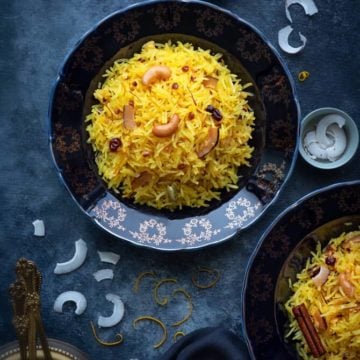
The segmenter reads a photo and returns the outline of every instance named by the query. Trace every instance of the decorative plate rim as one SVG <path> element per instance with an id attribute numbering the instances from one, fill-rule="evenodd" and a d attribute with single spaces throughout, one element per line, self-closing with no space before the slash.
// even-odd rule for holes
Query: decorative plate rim
<path id="1" fill-rule="evenodd" d="M 71 344 L 58 339 L 52 338 L 48 338 L 48 344 L 51 351 L 52 352 L 62 355 L 74 360 L 85 360 L 89 357 L 81 350 Z M 0 354 L 0 359 L 6 359 L 10 356 L 20 353 L 20 349 L 19 342 L 15 340 L 0 346 L 1 353 Z M 37 350 L 41 350 L 41 346 L 37 343 Z"/>
<path id="2" fill-rule="evenodd" d="M 295 211 L 302 205 L 313 198 L 315 196 L 333 190 L 337 188 L 341 188 L 353 186 L 360 185 L 360 180 L 350 180 L 346 181 L 332 184 L 316 189 L 309 193 L 303 196 L 290 205 L 284 210 L 272 221 L 258 241 L 254 250 L 249 258 L 245 271 L 243 283 L 240 297 L 242 306 L 242 333 L 250 355 L 251 359 L 256 359 L 251 341 L 247 330 L 246 321 L 246 315 L 247 313 L 245 303 L 246 294 L 248 290 L 248 282 L 251 268 L 263 244 L 268 236 L 280 222 L 285 216 Z"/>
<path id="3" fill-rule="evenodd" d="M 299 137 L 301 114 L 300 104 L 297 89 L 295 85 L 295 81 L 287 65 L 276 48 L 258 28 L 231 11 L 223 8 L 217 5 L 200 0 L 148 0 L 143 2 L 138 2 L 112 12 L 108 15 L 100 20 L 86 32 L 80 38 L 68 51 L 58 70 L 57 75 L 50 92 L 50 98 L 47 116 L 47 120 L 48 145 L 50 149 L 51 158 L 62 183 L 70 194 L 70 195 L 80 209 L 91 221 L 111 235 L 117 238 L 120 238 L 136 246 L 141 247 L 168 252 L 196 250 L 209 246 L 214 246 L 233 238 L 238 234 L 253 225 L 276 201 L 280 193 L 292 174 L 299 154 Z M 136 241 L 130 237 L 122 237 L 114 233 L 107 227 L 99 222 L 95 217 L 91 215 L 89 209 L 86 210 L 77 200 L 65 180 L 62 171 L 55 158 L 54 150 L 52 144 L 53 140 L 52 131 L 52 113 L 54 109 L 54 100 L 56 88 L 64 76 L 64 70 L 71 57 L 81 46 L 89 35 L 93 33 L 103 24 L 113 17 L 127 13 L 129 11 L 149 5 L 164 4 L 168 3 L 173 4 L 198 4 L 207 7 L 232 18 L 237 22 L 246 26 L 261 39 L 271 52 L 281 67 L 287 79 L 292 95 L 292 100 L 297 119 L 296 120 L 296 132 L 294 148 L 288 169 L 279 187 L 274 193 L 270 201 L 264 205 L 260 213 L 241 227 L 236 229 L 231 233 L 224 236 L 219 239 L 208 242 L 203 241 L 194 245 L 188 245 L 176 248 L 169 248 L 150 243 L 143 243 Z M 196 217 L 203 218 L 203 214 Z M 230 199 L 227 204 L 231 201 Z"/>

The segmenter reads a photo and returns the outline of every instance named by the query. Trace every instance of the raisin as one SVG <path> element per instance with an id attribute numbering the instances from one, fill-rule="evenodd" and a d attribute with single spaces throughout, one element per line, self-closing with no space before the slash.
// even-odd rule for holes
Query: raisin
<path id="1" fill-rule="evenodd" d="M 187 72 L 189 70 L 189 66 L 183 66 L 182 69 L 183 72 Z"/>
<path id="2" fill-rule="evenodd" d="M 188 117 L 191 121 L 192 120 L 195 118 L 195 114 L 192 112 L 191 111 L 188 115 Z"/>
<path id="3" fill-rule="evenodd" d="M 222 116 L 221 112 L 217 109 L 215 108 L 212 113 L 212 117 L 216 120 L 218 121 L 222 120 L 223 117 Z"/>
<path id="4" fill-rule="evenodd" d="M 109 145 L 110 151 L 114 152 L 118 151 L 117 150 L 121 145 L 121 140 L 118 138 L 114 138 L 110 140 Z"/>
<path id="5" fill-rule="evenodd" d="M 206 111 L 211 113 L 215 110 L 214 106 L 210 105 L 208 105 L 205 110 Z"/>
<path id="6" fill-rule="evenodd" d="M 172 88 L 176 90 L 177 88 L 178 90 L 179 86 L 177 83 L 173 83 L 172 86 Z"/>
<path id="7" fill-rule="evenodd" d="M 335 257 L 330 255 L 331 256 L 327 256 L 325 260 L 325 263 L 330 266 L 334 266 L 336 262 L 336 258 Z"/>

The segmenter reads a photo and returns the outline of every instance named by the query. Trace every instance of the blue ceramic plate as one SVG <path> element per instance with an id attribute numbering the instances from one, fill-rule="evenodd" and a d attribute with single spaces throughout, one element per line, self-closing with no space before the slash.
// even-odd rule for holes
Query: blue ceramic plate
<path id="1" fill-rule="evenodd" d="M 290 278 L 293 282 L 297 275 L 304 267 L 307 259 L 310 255 L 310 251 L 314 251 L 317 241 L 324 245 L 333 237 L 338 237 L 343 231 L 352 231 L 360 227 L 360 180 L 332 185 L 309 194 L 291 206 L 278 217 L 265 233 L 261 239 L 250 260 L 246 273 L 243 291 L 243 329 L 250 354 L 253 359 L 274 359 L 278 360 L 296 358 L 294 344 L 283 341 L 287 320 L 283 310 L 283 304 L 287 301 L 291 294 L 288 284 Z"/>
<path id="2" fill-rule="evenodd" d="M 49 138 L 52 155 L 61 179 L 80 208 L 100 227 L 117 237 L 138 245 L 164 250 L 194 249 L 221 242 L 233 236 L 238 231 L 246 228 L 259 218 L 275 199 L 292 170 L 297 151 L 299 110 L 293 83 L 288 71 L 273 48 L 255 28 L 235 15 L 209 3 L 194 1 L 155 1 L 135 5 L 111 15 L 98 24 L 82 38 L 66 59 L 60 71 L 51 96 L 49 112 L 50 131 Z M 117 58 L 131 56 L 150 38 L 161 43 L 170 40 L 188 41 L 198 46 L 223 53 L 225 62 L 233 72 L 237 73 L 243 81 L 251 81 L 255 88 L 255 95 L 250 103 L 257 118 L 251 144 L 255 149 L 249 168 L 239 171 L 239 190 L 222 194 L 222 201 L 212 201 L 209 207 L 198 209 L 185 209 L 176 212 L 158 211 L 142 206 L 137 206 L 108 190 L 97 171 L 92 150 L 87 143 L 84 119 L 92 104 L 92 92 L 105 69 Z"/>

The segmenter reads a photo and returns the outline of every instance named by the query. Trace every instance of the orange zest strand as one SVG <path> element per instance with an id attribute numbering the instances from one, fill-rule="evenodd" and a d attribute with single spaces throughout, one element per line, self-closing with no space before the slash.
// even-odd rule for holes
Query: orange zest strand
<path id="1" fill-rule="evenodd" d="M 92 332 L 94 337 L 98 343 L 104 346 L 114 346 L 118 345 L 122 343 L 124 339 L 122 334 L 118 333 L 115 336 L 116 340 L 112 342 L 106 342 L 100 339 L 97 334 L 96 331 L 95 327 L 92 321 L 90 321 L 91 329 L 92 327 Z"/>
<path id="2" fill-rule="evenodd" d="M 193 273 L 192 279 L 192 283 L 197 287 L 201 289 L 207 289 L 215 286 L 218 281 L 219 281 L 220 277 L 220 271 L 216 269 L 212 269 L 203 267 L 198 267 L 198 271 L 195 273 Z M 208 284 L 201 284 L 198 282 L 198 278 L 197 273 L 201 273 L 207 273 L 212 276 L 214 276 L 214 279 Z"/>
<path id="3" fill-rule="evenodd" d="M 298 76 L 298 80 L 301 82 L 305 81 L 308 77 L 309 79 L 310 73 L 307 71 L 303 71 L 299 72 Z"/>
<path id="4" fill-rule="evenodd" d="M 182 319 L 172 324 L 174 327 L 178 326 L 184 323 L 188 320 L 189 320 L 192 314 L 193 309 L 193 305 L 191 296 L 190 295 L 185 289 L 180 288 L 175 290 L 174 289 L 173 296 L 174 296 L 178 293 L 182 293 L 186 298 L 188 300 L 189 306 L 189 310 L 187 315 Z"/>
<path id="5" fill-rule="evenodd" d="M 157 282 L 154 288 L 153 294 L 155 302 L 159 305 L 163 306 L 167 305 L 168 301 L 169 301 L 168 297 L 164 297 L 163 299 L 159 299 L 158 295 L 158 291 L 161 285 L 165 284 L 166 283 L 177 283 L 177 280 L 172 278 L 165 278 L 167 279 L 163 279 Z"/>
<path id="6" fill-rule="evenodd" d="M 167 338 L 167 331 L 166 327 L 162 321 L 154 317 L 150 316 L 141 316 L 133 321 L 133 325 L 136 330 L 136 325 L 139 321 L 143 321 L 146 320 L 154 322 L 160 326 L 162 328 L 163 332 L 163 336 L 159 342 L 153 346 L 156 349 L 162 346 L 165 342 Z"/>
<path id="7" fill-rule="evenodd" d="M 185 333 L 181 331 L 177 331 L 173 336 L 174 343 L 175 342 L 177 341 L 179 337 L 181 337 L 185 336 Z"/>
<path id="8" fill-rule="evenodd" d="M 152 277 L 156 277 L 156 276 L 155 272 L 151 271 L 144 271 L 139 274 L 135 280 L 133 288 L 133 292 L 136 293 L 140 292 L 139 291 L 140 284 L 142 279 L 145 277 L 151 276 Z"/>

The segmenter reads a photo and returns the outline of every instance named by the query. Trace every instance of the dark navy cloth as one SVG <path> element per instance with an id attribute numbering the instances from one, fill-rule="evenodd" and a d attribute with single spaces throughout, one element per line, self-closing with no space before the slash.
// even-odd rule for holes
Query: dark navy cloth
<path id="1" fill-rule="evenodd" d="M 245 344 L 240 337 L 237 336 L 228 330 L 220 327 L 209 327 L 207 328 L 199 329 L 183 337 L 164 354 L 159 360 L 243 360 L 250 359 Z"/>

